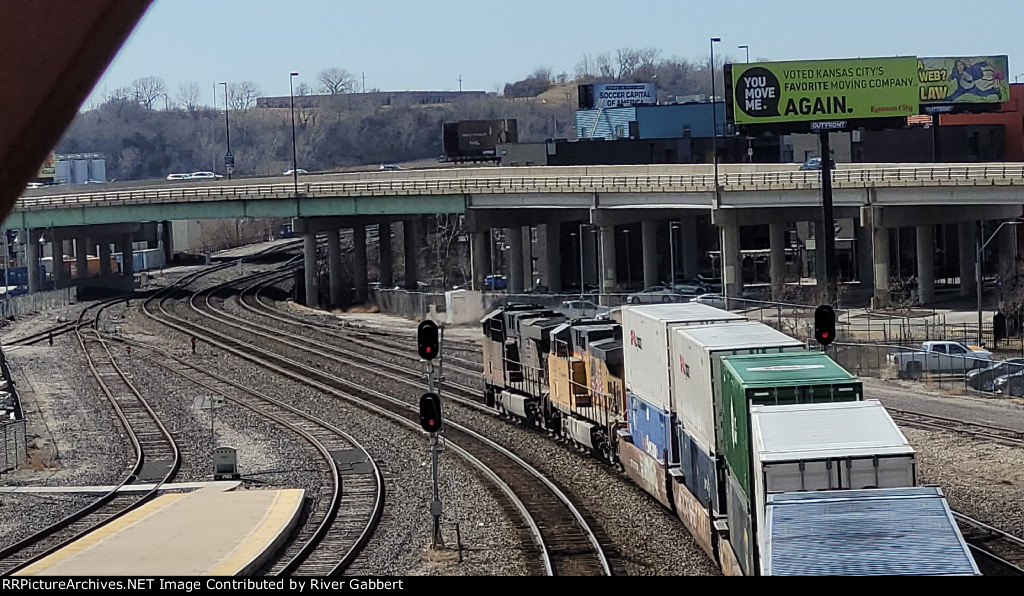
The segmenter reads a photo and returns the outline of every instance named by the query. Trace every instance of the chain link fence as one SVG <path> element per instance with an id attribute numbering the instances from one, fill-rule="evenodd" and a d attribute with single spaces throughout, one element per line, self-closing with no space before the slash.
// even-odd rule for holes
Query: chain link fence
<path id="1" fill-rule="evenodd" d="M 70 287 L 57 290 L 16 296 L 0 300 L 0 316 L 4 320 L 11 320 L 40 311 L 69 305 L 75 302 L 77 298 L 77 292 L 75 287 Z"/>
<path id="2" fill-rule="evenodd" d="M 15 421 L 3 421 L 0 425 L 0 441 L 2 441 L 2 454 L 0 454 L 0 474 L 17 468 L 27 457 L 26 420 L 17 420 Z"/>

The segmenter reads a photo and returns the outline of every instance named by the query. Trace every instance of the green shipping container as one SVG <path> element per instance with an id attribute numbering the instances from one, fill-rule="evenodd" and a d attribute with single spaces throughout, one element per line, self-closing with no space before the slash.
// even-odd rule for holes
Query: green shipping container
<path id="1" fill-rule="evenodd" d="M 787 353 L 728 356 L 721 358 L 722 424 L 724 439 L 726 465 L 749 501 L 753 493 L 751 485 L 751 458 L 749 405 L 776 405 L 859 401 L 863 399 L 862 383 L 825 354 L 818 352 L 791 352 Z"/>

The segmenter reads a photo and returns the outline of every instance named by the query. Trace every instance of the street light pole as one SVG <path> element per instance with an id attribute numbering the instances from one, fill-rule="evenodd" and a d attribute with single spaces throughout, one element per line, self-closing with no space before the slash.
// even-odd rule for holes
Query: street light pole
<path id="1" fill-rule="evenodd" d="M 231 152 L 230 141 L 229 116 L 228 93 L 228 86 L 227 82 L 222 82 L 218 84 L 224 85 L 225 109 L 225 117 L 226 139 L 227 151 L 225 157 L 225 167 L 228 180 L 230 180 L 234 167 L 234 163 L 233 156 Z"/>
<path id="2" fill-rule="evenodd" d="M 749 46 L 747 45 L 741 45 L 737 47 L 740 49 L 744 49 L 746 53 L 745 63 L 749 63 Z"/>
<path id="3" fill-rule="evenodd" d="M 299 72 L 291 72 L 289 81 L 290 87 L 291 124 L 292 128 L 293 162 L 293 167 L 294 193 L 297 198 L 298 194 L 298 187 L 297 178 L 298 174 L 297 163 L 296 135 L 295 128 L 294 101 L 294 96 L 293 83 L 294 77 L 298 76 Z"/>
<path id="4" fill-rule="evenodd" d="M 670 253 L 670 274 L 669 287 L 674 289 L 675 285 L 675 252 L 674 242 L 675 230 L 678 229 L 676 222 L 670 221 L 669 241 Z"/>
<path id="5" fill-rule="evenodd" d="M 722 40 L 719 38 L 710 38 L 710 48 L 711 54 L 710 58 L 711 64 L 711 68 L 712 98 L 711 96 L 713 119 L 712 123 L 713 141 L 714 182 L 717 195 L 718 183 L 718 167 L 717 144 L 717 111 L 716 94 L 715 75 L 714 44 Z"/>
<path id="6" fill-rule="evenodd" d="M 982 243 L 983 229 L 980 221 L 976 244 L 976 267 L 975 267 L 978 326 L 978 345 L 982 346 L 982 296 L 983 292 L 982 287 L 982 257 L 983 251 L 1005 225 L 1018 225 L 1024 222 L 1016 221 L 1003 221 L 989 237 L 989 238 Z"/>

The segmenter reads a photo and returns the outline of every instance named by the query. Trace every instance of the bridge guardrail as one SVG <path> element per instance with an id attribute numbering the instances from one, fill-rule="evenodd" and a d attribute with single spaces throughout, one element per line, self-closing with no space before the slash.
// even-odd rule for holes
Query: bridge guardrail
<path id="1" fill-rule="evenodd" d="M 364 180 L 347 180 L 300 183 L 299 192 L 305 196 L 355 196 L 369 194 L 441 194 L 483 192 L 577 191 L 628 192 L 706 192 L 714 188 L 714 175 L 706 173 L 626 176 L 622 175 L 584 175 L 485 177 L 474 171 L 471 176 L 460 176 L 455 171 L 452 177 Z M 282 198 L 294 195 L 294 184 L 258 184 L 114 190 L 113 191 L 26 196 L 19 200 L 14 212 L 100 204 L 139 204 L 186 200 L 219 200 L 227 198 Z M 833 185 L 838 188 L 853 186 L 897 186 L 915 183 L 994 184 L 998 182 L 1024 185 L 1024 165 L 1003 164 L 974 166 L 958 165 L 887 168 L 852 168 L 832 171 Z M 791 188 L 795 187 L 814 188 L 819 186 L 820 170 L 789 170 L 774 172 L 719 173 L 718 182 L 724 190 Z"/>

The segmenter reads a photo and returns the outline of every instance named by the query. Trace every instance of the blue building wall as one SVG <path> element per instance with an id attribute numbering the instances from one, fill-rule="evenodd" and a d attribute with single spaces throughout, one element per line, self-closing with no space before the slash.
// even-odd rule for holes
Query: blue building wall
<path id="1" fill-rule="evenodd" d="M 629 137 L 629 122 L 637 121 L 640 139 L 667 139 L 684 137 L 684 130 L 688 128 L 690 138 L 709 138 L 713 136 L 711 124 L 713 113 L 717 109 L 718 136 L 724 136 L 727 132 L 724 102 L 718 102 L 714 109 L 711 103 L 702 103 L 656 106 L 641 106 L 596 110 L 581 110 L 576 112 L 577 139 L 600 138 L 611 140 Z"/>

